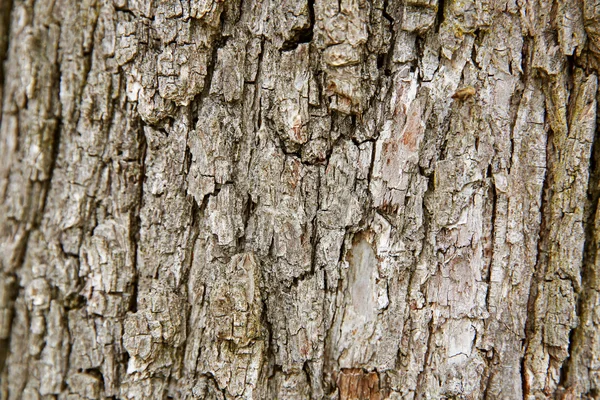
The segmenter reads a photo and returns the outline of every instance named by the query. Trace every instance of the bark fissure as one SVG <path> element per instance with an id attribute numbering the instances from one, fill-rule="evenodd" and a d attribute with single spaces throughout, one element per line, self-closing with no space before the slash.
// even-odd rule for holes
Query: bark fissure
<path id="1" fill-rule="evenodd" d="M 4 67 L 6 60 L 9 41 L 10 24 L 12 7 L 13 0 L 2 0 L 0 3 L 0 111 L 2 107 L 4 95 Z M 3 112 L 0 112 L 0 123 L 2 123 L 3 116 Z"/>
<path id="2" fill-rule="evenodd" d="M 595 300 L 598 290 L 597 285 L 596 262 L 598 255 L 598 232 L 597 224 L 598 204 L 600 197 L 600 179 L 598 166 L 600 161 L 600 137 L 597 123 L 589 166 L 588 200 L 585 213 L 585 231 L 584 256 L 582 263 L 581 289 L 578 294 L 577 305 L 577 315 L 581 317 L 577 327 L 571 331 L 567 358 L 561 371 L 560 385 L 562 390 L 580 396 L 596 396 L 598 389 L 584 383 L 582 377 L 591 373 L 591 361 L 585 351 L 591 346 L 590 342 L 589 321 L 594 308 Z"/>

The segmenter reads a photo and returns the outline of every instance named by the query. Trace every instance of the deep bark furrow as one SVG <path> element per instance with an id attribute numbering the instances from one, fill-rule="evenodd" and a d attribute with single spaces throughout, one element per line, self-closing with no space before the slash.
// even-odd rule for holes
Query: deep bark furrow
<path id="1" fill-rule="evenodd" d="M 0 111 L 2 107 L 4 95 L 4 63 L 5 63 L 9 39 L 10 25 L 10 18 L 13 0 L 2 0 L 0 3 Z M 2 122 L 3 112 L 0 112 L 0 123 Z"/>

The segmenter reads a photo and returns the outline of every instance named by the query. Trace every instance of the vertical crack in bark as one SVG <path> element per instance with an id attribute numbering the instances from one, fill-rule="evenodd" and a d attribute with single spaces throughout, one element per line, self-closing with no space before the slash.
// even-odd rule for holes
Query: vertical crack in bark
<path id="1" fill-rule="evenodd" d="M 391 72 L 392 56 L 397 38 L 396 31 L 399 27 L 397 29 L 395 20 L 387 11 L 389 0 L 384 0 L 382 8 L 382 16 L 387 20 L 389 24 L 389 28 L 391 37 L 389 45 L 384 54 L 378 54 L 377 63 L 378 69 L 383 68 L 383 72 L 384 76 L 390 76 Z M 375 102 L 375 97 L 370 102 Z M 381 86 L 377 89 L 381 90 Z"/>
<path id="2" fill-rule="evenodd" d="M 494 182 L 492 170 L 492 166 L 490 163 L 485 177 L 489 179 L 489 190 L 491 202 L 490 241 L 490 247 L 489 262 L 486 269 L 487 275 L 482 278 L 487 283 L 487 288 L 485 300 L 485 306 L 487 311 L 490 312 L 491 280 L 496 238 L 496 219 L 498 195 L 496 186 Z M 481 357 L 485 363 L 483 375 L 481 381 L 482 389 L 481 387 L 482 398 L 487 400 L 493 374 L 492 367 L 496 358 L 495 352 L 491 349 L 493 353 L 493 357 L 488 357 L 487 354 Z M 483 354 L 485 348 L 480 350 Z M 487 257 L 484 253 L 484 259 Z"/>
<path id="3" fill-rule="evenodd" d="M 434 319 L 432 315 L 429 321 L 428 326 L 428 335 L 426 349 L 421 370 L 418 375 L 416 380 L 415 395 L 417 397 L 421 396 L 426 397 L 421 394 L 422 393 L 421 389 L 424 384 L 425 376 L 427 372 L 427 368 L 429 364 L 429 360 L 432 349 L 433 342 L 434 328 Z"/>
<path id="4" fill-rule="evenodd" d="M 438 0 L 436 21 L 435 24 L 435 32 L 438 33 L 442 24 L 444 21 L 445 15 L 444 17 L 445 3 L 446 0 Z"/>
<path id="5" fill-rule="evenodd" d="M 489 256 L 490 260 L 487 266 L 487 275 L 484 279 L 488 285 L 486 296 L 485 305 L 489 308 L 490 285 L 491 279 L 491 271 L 494 258 L 494 247 L 496 232 L 495 225 L 496 227 L 497 200 L 497 190 L 493 180 L 491 169 L 491 165 L 489 165 L 487 174 L 490 179 L 490 184 L 489 191 L 492 205 L 491 216 L 491 220 L 490 224 L 491 228 L 490 238 L 491 242 L 490 249 L 491 252 Z"/>
<path id="6" fill-rule="evenodd" d="M 308 365 L 308 361 L 304 361 L 302 368 L 302 370 L 305 375 L 309 390 L 310 397 L 308 398 L 313 399 L 313 389 L 311 383 L 312 382 L 310 369 Z"/>
<path id="7" fill-rule="evenodd" d="M 546 165 L 542 187 L 541 216 L 541 221 L 539 229 L 538 243 L 535 266 L 535 271 L 531 279 L 530 287 L 527 305 L 527 315 L 525 323 L 525 335 L 523 349 L 523 356 L 521 369 L 522 389 L 523 396 L 527 397 L 530 392 L 526 374 L 528 348 L 533 336 L 536 332 L 536 303 L 538 296 L 539 287 L 544 280 L 548 260 L 547 253 L 547 225 L 553 221 L 548 221 L 552 186 L 552 176 L 550 163 L 553 159 L 553 155 L 554 151 L 552 142 L 553 134 L 552 130 L 548 125 L 547 130 L 546 157 Z"/>
<path id="8" fill-rule="evenodd" d="M 321 178 L 320 173 L 317 176 L 317 183 L 316 192 L 317 201 L 316 199 L 317 207 L 312 222 L 311 220 L 312 227 L 311 250 L 311 266 L 310 275 L 312 276 L 316 272 L 317 256 L 317 250 L 319 242 L 318 231 L 318 219 L 320 207 Z"/>
<path id="9" fill-rule="evenodd" d="M 11 17 L 12 7 L 13 0 L 0 0 L 0 124 L 1 126 L 3 115 L 4 80 L 5 79 L 4 74 L 5 63 L 8 52 L 9 37 Z"/>
<path id="10" fill-rule="evenodd" d="M 260 43 L 260 51 L 258 55 L 257 67 L 255 79 L 255 91 L 253 103 L 253 107 L 257 107 L 256 113 L 256 119 L 254 127 L 255 132 L 259 132 L 262 124 L 262 117 L 261 92 L 260 87 L 261 89 L 263 63 L 265 48 L 265 38 L 263 37 Z M 255 146 L 253 146 L 251 156 L 248 161 L 248 170 L 250 170 L 250 167 L 254 153 Z"/>
<path id="11" fill-rule="evenodd" d="M 52 185 L 55 168 L 60 149 L 62 121 L 61 115 L 56 115 L 56 125 L 53 132 L 50 147 L 50 161 L 47 174 L 48 176 L 47 180 L 43 183 L 44 187 L 41 196 L 41 206 L 39 211 L 37 214 L 37 220 L 35 223 L 35 229 L 38 229 L 42 217 L 45 211 L 48 193 L 50 192 Z M 56 103 L 60 102 L 59 94 L 60 92 L 60 87 L 62 76 L 60 72 L 58 64 L 55 64 L 54 76 L 52 81 L 53 85 L 53 99 Z"/>
<path id="12" fill-rule="evenodd" d="M 27 183 L 27 190 L 29 205 L 26 216 L 27 221 L 23 238 L 17 245 L 13 264 L 14 268 L 9 267 L 4 273 L 19 271 L 24 266 L 31 233 L 39 228 L 46 207 L 47 197 L 50 191 L 59 151 L 62 122 L 60 115 L 55 115 L 55 125 L 50 137 L 49 143 L 41 143 L 47 146 L 44 150 L 48 152 L 50 161 L 46 172 L 47 178 L 41 181 L 34 181 L 30 179 Z M 13 327 L 12 322 L 17 296 L 22 292 L 20 288 L 9 293 L 9 315 L 11 316 L 8 320 L 8 339 L 0 341 L 0 347 L 6 348 L 0 354 L 0 374 L 3 372 L 10 348 Z M 52 78 L 49 84 L 53 102 L 59 102 L 60 82 L 59 64 L 55 63 L 51 72 Z M 0 53 L 0 85 L 4 82 L 4 68 L 6 53 Z M 4 22 L 11 16 L 9 11 L 8 15 L 0 14 L 0 22 Z M 33 188 L 39 185 L 40 189 L 38 193 Z M 4 32 L 0 29 L 0 40 Z M 0 48 L 0 52 L 8 50 Z M 8 6 L 12 6 L 12 2 L 9 2 Z M 0 108 L 1 115 L 4 108 Z M 1 98 L 0 106 L 3 106 Z M 4 44 L 0 42 L 0 47 Z M 1 90 L 0 95 L 4 95 Z M 0 118 L 0 127 L 2 122 Z"/>
<path id="13" fill-rule="evenodd" d="M 10 300 L 10 310 L 8 319 L 4 321 L 9 327 L 9 333 L 8 338 L 4 339 L 0 339 L 0 379 L 4 374 L 4 369 L 6 364 L 6 360 L 9 354 L 10 350 L 10 344 L 12 329 L 12 320 L 14 317 L 14 303 L 17 298 L 19 294 L 20 288 L 17 282 L 17 277 L 13 274 L 9 275 L 7 274 L 2 277 L 6 280 L 4 284 L 8 286 L 8 292 L 7 294 Z"/>
<path id="14" fill-rule="evenodd" d="M 598 248 L 597 217 L 600 194 L 600 113 L 597 113 L 597 122 L 589 165 L 588 200 L 584 213 L 585 240 L 584 245 L 584 257 L 582 263 L 582 281 L 577 303 L 577 315 L 579 319 L 578 326 L 571 331 L 568 351 L 569 355 L 563 364 L 559 384 L 565 389 L 575 390 L 575 395 L 581 395 L 583 388 L 578 385 L 578 379 L 585 380 L 590 378 L 580 376 L 578 369 L 585 368 L 589 370 L 591 361 L 589 351 L 592 345 L 588 342 L 589 338 L 589 329 L 595 329 L 587 326 L 587 321 L 593 320 L 592 314 L 595 306 L 593 297 L 596 293 L 597 271 L 596 261 L 598 256 Z M 586 395 L 596 396 L 597 394 L 586 393 Z"/>
<path id="15" fill-rule="evenodd" d="M 427 189 L 423 195 L 422 210 L 423 221 L 422 225 L 424 246 L 421 250 L 420 258 L 426 257 L 428 251 L 427 247 L 429 243 L 428 236 L 431 232 L 432 226 L 432 213 L 428 207 L 428 203 L 435 192 L 435 188 L 433 172 L 427 172 L 419 165 L 419 173 L 423 176 L 427 178 Z M 421 393 L 421 389 L 425 382 L 423 382 L 429 362 L 430 354 L 432 350 L 432 344 L 434 329 L 434 317 L 432 313 L 429 320 L 427 332 L 428 334 L 426 347 L 419 373 L 416 378 L 416 385 L 414 391 L 415 397 L 419 397 Z M 417 266 L 419 262 L 418 258 L 413 264 L 410 273 L 407 286 L 409 301 L 410 302 L 410 296 L 411 288 L 419 283 L 415 283 Z M 410 312 L 404 324 L 405 328 L 403 334 L 410 334 L 410 332 L 406 332 L 406 328 L 412 324 Z M 418 290 L 423 294 L 427 293 L 423 286 L 427 283 L 423 283 Z M 397 357 L 396 364 L 401 364 L 400 357 Z M 406 306 L 410 311 L 410 305 Z M 433 250 L 433 246 L 429 247 Z"/>
<path id="16" fill-rule="evenodd" d="M 135 204 L 134 214 L 131 219 L 130 232 L 130 239 L 133 245 L 133 262 L 134 274 L 131 283 L 131 295 L 128 310 L 134 313 L 137 312 L 137 308 L 139 277 L 138 264 L 137 266 L 139 248 L 139 244 L 142 224 L 141 217 L 141 212 L 143 205 L 144 184 L 146 179 L 146 157 L 148 146 L 144 130 L 144 123 L 139 117 L 137 120 L 138 124 L 139 156 L 140 173 L 138 178 L 140 183 Z"/>
<path id="17" fill-rule="evenodd" d="M 213 34 L 211 44 L 211 53 L 210 58 L 206 66 L 206 74 L 204 77 L 204 85 L 202 91 L 195 96 L 191 103 L 192 104 L 196 104 L 198 114 L 201 109 L 204 101 L 210 94 L 214 72 L 217 65 L 218 57 L 218 51 L 226 45 L 230 37 L 222 34 L 225 21 L 225 14 L 223 13 L 220 17 L 220 26 L 217 31 Z M 190 119 L 191 125 L 188 129 L 194 129 L 196 124 L 194 123 L 195 119 Z M 190 107 L 191 111 L 195 107 Z"/>

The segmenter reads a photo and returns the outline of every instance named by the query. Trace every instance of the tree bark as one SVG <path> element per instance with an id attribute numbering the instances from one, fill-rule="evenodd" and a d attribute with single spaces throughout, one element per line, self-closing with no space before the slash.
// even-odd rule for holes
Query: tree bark
<path id="1" fill-rule="evenodd" d="M 0 0 L 0 285 L 0 399 L 441 399 L 600 398 L 600 209 L 600 141 L 597 134 L 598 74 L 600 67 L 600 1 L 589 0 Z"/>

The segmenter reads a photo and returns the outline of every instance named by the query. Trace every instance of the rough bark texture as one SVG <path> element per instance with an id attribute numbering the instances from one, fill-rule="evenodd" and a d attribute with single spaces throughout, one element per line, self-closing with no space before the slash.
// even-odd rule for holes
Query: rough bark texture
<path id="1" fill-rule="evenodd" d="M 0 399 L 386 399 L 438 398 L 491 399 L 598 398 L 600 394 L 600 170 L 600 140 L 596 135 L 600 57 L 600 0 L 0 0 L 0 315 Z"/>

